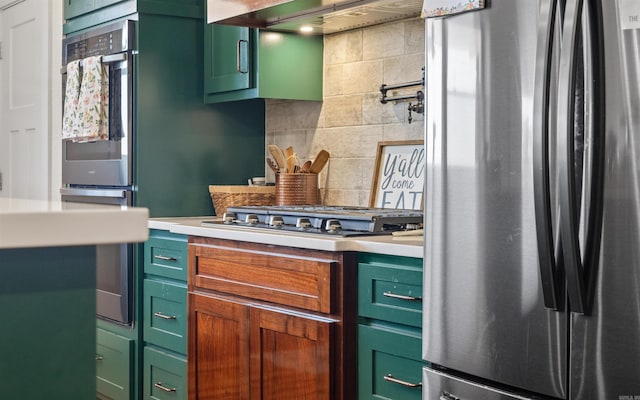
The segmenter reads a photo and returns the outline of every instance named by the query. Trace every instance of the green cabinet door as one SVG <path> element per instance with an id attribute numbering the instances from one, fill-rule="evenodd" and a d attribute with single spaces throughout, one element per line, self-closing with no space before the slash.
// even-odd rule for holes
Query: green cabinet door
<path id="1" fill-rule="evenodd" d="M 251 47 L 253 43 L 249 35 L 256 32 L 250 28 L 219 25 L 212 24 L 205 27 L 205 47 L 204 51 L 205 63 L 205 93 L 218 93 L 244 89 L 249 89 L 251 82 Z"/>
<path id="2" fill-rule="evenodd" d="M 95 5 L 93 0 L 64 0 L 63 5 L 63 14 L 65 19 L 69 19 L 93 11 Z"/>
<path id="3" fill-rule="evenodd" d="M 360 324 L 358 328 L 358 362 L 359 366 L 358 393 L 358 400 L 420 400 L 422 396 L 422 385 L 421 336 L 419 331 L 411 329 L 398 329 L 390 325 L 367 326 Z"/>
<path id="4" fill-rule="evenodd" d="M 323 38 L 319 36 L 307 36 L 291 33 L 260 31 L 256 29 L 212 24 L 205 24 L 204 33 L 204 85 L 205 103 L 212 103 L 261 98 L 322 101 L 323 68 Z"/>

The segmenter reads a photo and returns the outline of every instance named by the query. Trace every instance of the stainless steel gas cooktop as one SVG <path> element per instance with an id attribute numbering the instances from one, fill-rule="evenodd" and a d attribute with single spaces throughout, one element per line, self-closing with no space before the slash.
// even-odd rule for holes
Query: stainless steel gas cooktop
<path id="1" fill-rule="evenodd" d="M 390 234 L 395 231 L 419 229 L 423 221 L 423 211 L 392 209 L 385 209 L 343 206 L 332 206 L 302 205 L 300 206 L 259 206 L 229 207 L 221 220 L 201 222 L 203 226 L 227 226 L 253 228 L 304 233 L 330 235 L 342 237 Z"/>

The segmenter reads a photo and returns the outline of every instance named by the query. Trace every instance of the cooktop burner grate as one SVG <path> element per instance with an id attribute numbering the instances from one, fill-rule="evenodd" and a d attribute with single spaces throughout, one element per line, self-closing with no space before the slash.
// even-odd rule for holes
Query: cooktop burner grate
<path id="1" fill-rule="evenodd" d="M 395 231 L 416 229 L 421 226 L 423 219 L 423 212 L 414 210 L 385 209 L 345 206 L 332 206 L 302 205 L 300 206 L 258 206 L 228 207 L 222 221 L 205 221 L 202 225 L 221 225 L 252 228 L 259 228 L 295 232 L 332 235 L 344 237 L 351 236 L 389 234 Z"/>

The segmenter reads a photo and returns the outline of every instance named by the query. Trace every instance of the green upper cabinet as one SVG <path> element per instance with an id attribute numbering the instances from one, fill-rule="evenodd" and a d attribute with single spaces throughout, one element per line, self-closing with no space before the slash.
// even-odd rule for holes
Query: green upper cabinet
<path id="1" fill-rule="evenodd" d="M 255 46 L 256 40 L 256 30 L 243 27 L 216 25 L 209 29 L 205 28 L 205 93 L 219 93 L 245 89 L 249 89 L 251 85 L 249 71 L 256 67 L 249 65 L 252 63 L 254 50 L 249 45 Z M 250 41 L 249 34 L 253 36 Z"/>
<path id="2" fill-rule="evenodd" d="M 205 102 L 212 103 L 260 98 L 322 101 L 323 47 L 323 40 L 321 36 L 306 36 L 288 33 L 260 31 L 252 28 L 207 24 L 205 28 L 205 47 L 204 51 L 205 73 L 204 81 Z"/>
<path id="3" fill-rule="evenodd" d="M 113 5 L 117 3 L 135 3 L 135 0 L 64 0 L 63 5 L 63 14 L 65 19 L 71 19 Z"/>
<path id="4" fill-rule="evenodd" d="M 76 32 L 109 22 L 115 21 L 125 17 L 136 19 L 133 15 L 139 13 L 173 16 L 203 19 L 204 15 L 204 0 L 63 0 L 63 13 L 65 21 L 63 29 L 64 34 Z"/>

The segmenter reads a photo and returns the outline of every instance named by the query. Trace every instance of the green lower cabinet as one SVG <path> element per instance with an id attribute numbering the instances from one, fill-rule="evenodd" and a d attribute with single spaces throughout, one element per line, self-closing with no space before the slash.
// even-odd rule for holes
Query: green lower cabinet
<path id="1" fill-rule="evenodd" d="M 143 334 L 145 342 L 150 342 L 154 344 L 182 354 L 186 354 L 186 333 L 187 307 L 186 303 L 187 295 L 187 289 L 185 284 L 174 283 L 157 280 L 144 279 L 144 308 L 143 317 L 144 323 Z"/>
<path id="2" fill-rule="evenodd" d="M 418 331 L 408 330 L 402 330 L 381 326 L 374 327 L 362 324 L 358 326 L 358 371 L 359 375 L 358 384 L 359 400 L 420 400 L 422 396 L 422 371 L 423 363 L 421 359 L 421 336 Z"/>
<path id="3" fill-rule="evenodd" d="M 99 399 L 122 400 L 129 400 L 132 395 L 131 379 L 132 363 L 134 340 L 127 338 L 99 328 L 97 328 L 96 372 L 97 378 L 97 396 Z"/>
<path id="4" fill-rule="evenodd" d="M 181 356 L 149 346 L 144 347 L 144 358 L 143 399 L 164 400 L 187 400 L 187 362 L 185 357 Z"/>

